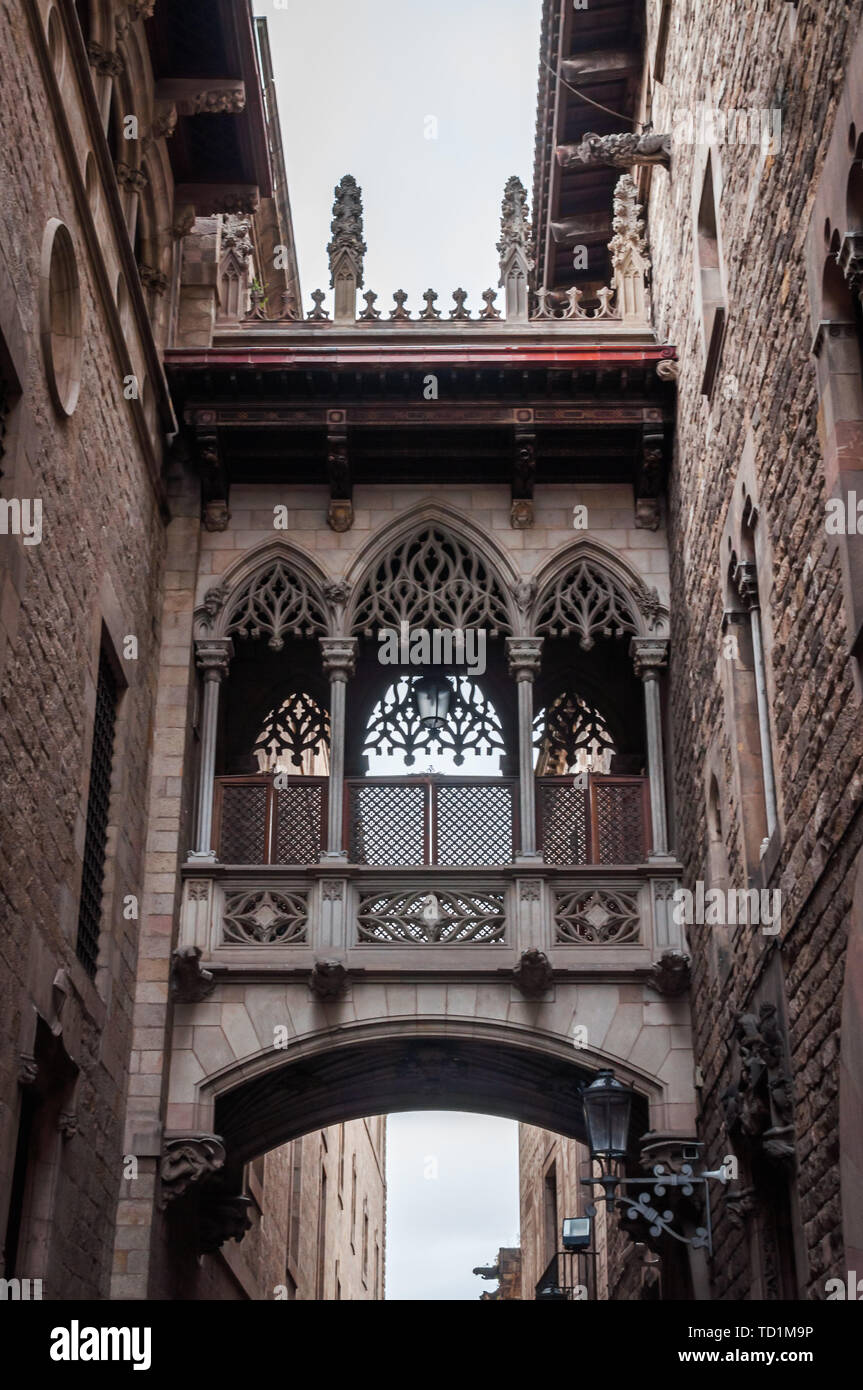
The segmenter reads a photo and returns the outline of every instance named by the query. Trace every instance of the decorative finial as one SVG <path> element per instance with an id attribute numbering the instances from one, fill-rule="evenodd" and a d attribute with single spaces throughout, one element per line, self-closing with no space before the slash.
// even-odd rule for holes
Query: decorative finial
<path id="1" fill-rule="evenodd" d="M 485 303 L 485 308 L 479 311 L 479 318 L 486 320 L 499 320 L 501 317 L 499 310 L 494 307 L 497 296 L 494 289 L 489 288 L 482 292 L 482 298 Z"/>
<path id="2" fill-rule="evenodd" d="M 530 273 L 534 267 L 531 224 L 529 219 L 526 190 L 518 176 L 511 176 L 506 182 L 501 212 L 501 234 L 497 246 L 500 258 L 500 285 L 505 287 L 507 321 L 527 321 L 529 312 L 528 287 Z"/>
<path id="3" fill-rule="evenodd" d="M 363 239 L 362 192 L 353 175 L 347 174 L 340 181 L 334 190 L 335 196 L 331 229 L 332 239 L 327 247 L 331 276 L 331 288 L 335 288 L 337 277 L 340 271 L 347 269 L 354 276 L 356 288 L 363 288 L 363 257 L 367 247 Z"/>
<path id="4" fill-rule="evenodd" d="M 617 311 L 622 320 L 645 322 L 649 319 L 649 301 L 645 276 L 650 267 L 650 261 L 647 255 L 642 210 L 637 200 L 637 186 L 631 174 L 621 175 L 614 190 L 612 227 L 614 235 L 608 247 L 613 269 L 611 284 L 616 293 Z"/>
<path id="5" fill-rule="evenodd" d="M 450 318 L 460 320 L 471 319 L 471 313 L 465 306 L 468 292 L 463 289 L 459 288 L 453 292 L 453 297 L 456 307 L 450 311 Z"/>
<path id="6" fill-rule="evenodd" d="M 434 304 L 438 297 L 437 293 L 433 289 L 429 288 L 424 292 L 422 297 L 426 304 L 426 308 L 418 315 L 422 319 L 440 319 L 441 315 L 440 311 L 434 308 Z"/>
<path id="7" fill-rule="evenodd" d="M 365 293 L 363 297 L 367 307 L 359 315 L 360 320 L 374 320 L 381 318 L 381 312 L 373 307 L 378 297 L 376 293 L 370 290 Z"/>
<path id="8" fill-rule="evenodd" d="M 405 309 L 405 304 L 408 296 L 405 291 L 400 289 L 394 292 L 393 298 L 397 307 L 390 312 L 389 319 L 398 320 L 408 320 L 411 316 L 410 311 Z"/>
<path id="9" fill-rule="evenodd" d="M 323 321 L 329 319 L 329 313 L 322 307 L 325 296 L 324 290 L 316 289 L 310 296 L 314 304 L 314 309 L 307 314 L 307 319 L 313 321 Z"/>

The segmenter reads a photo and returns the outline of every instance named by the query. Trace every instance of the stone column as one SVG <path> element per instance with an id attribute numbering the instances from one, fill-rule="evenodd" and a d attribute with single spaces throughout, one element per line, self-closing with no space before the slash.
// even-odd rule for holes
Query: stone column
<path id="1" fill-rule="evenodd" d="M 652 844 L 649 855 L 650 860 L 671 858 L 668 839 L 661 704 L 659 684 L 660 671 L 667 665 L 668 643 L 667 639 L 645 638 L 633 638 L 630 645 L 635 671 L 642 681 L 644 690 L 652 832 Z"/>
<path id="2" fill-rule="evenodd" d="M 218 725 L 219 687 L 228 671 L 230 660 L 233 654 L 233 643 L 230 638 L 196 640 L 196 664 L 203 673 L 203 703 L 201 719 L 201 749 L 199 773 L 195 849 L 189 856 L 191 862 L 215 862 L 216 856 L 212 843 L 213 802 L 216 746 Z"/>
<path id="3" fill-rule="evenodd" d="M 772 836 L 777 824 L 776 794 L 766 686 L 766 674 L 760 618 L 760 609 L 756 565 L 750 561 L 738 565 L 734 577 L 741 600 L 748 612 L 750 623 L 761 751 L 762 768 L 765 798 L 765 811 L 768 841 Z"/>
<path id="4" fill-rule="evenodd" d="M 519 778 L 520 846 L 515 856 L 515 862 L 542 862 L 536 846 L 536 824 L 535 783 L 533 767 L 533 681 L 540 667 L 543 639 L 538 637 L 508 638 L 506 644 L 509 669 L 517 681 L 519 737 Z"/>
<path id="5" fill-rule="evenodd" d="M 345 720 L 347 680 L 355 673 L 357 638 L 343 637 L 339 638 L 320 638 L 323 668 L 330 680 L 330 761 L 327 850 L 321 857 L 321 861 L 344 863 L 348 860 L 342 841 L 343 827 Z"/>

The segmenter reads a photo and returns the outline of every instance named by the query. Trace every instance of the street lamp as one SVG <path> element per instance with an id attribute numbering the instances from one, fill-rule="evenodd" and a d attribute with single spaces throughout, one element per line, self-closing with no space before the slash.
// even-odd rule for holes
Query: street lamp
<path id="1" fill-rule="evenodd" d="M 591 1160 L 600 1164 L 600 1176 L 580 1179 L 584 1185 L 602 1188 L 601 1198 L 609 1211 L 616 1205 L 624 1207 L 630 1220 L 640 1216 L 649 1222 L 650 1232 L 656 1238 L 662 1231 L 692 1248 L 706 1247 L 712 1255 L 712 1231 L 709 1192 L 710 1178 L 727 1184 L 728 1174 L 724 1165 L 717 1170 L 695 1173 L 689 1163 L 682 1163 L 678 1172 L 668 1171 L 665 1164 L 654 1164 L 653 1175 L 630 1179 L 619 1176 L 619 1166 L 626 1154 L 632 1103 L 635 1093 L 615 1078 L 611 1069 L 602 1069 L 581 1095 Z M 654 1197 L 663 1198 L 669 1188 L 680 1188 L 684 1196 L 692 1196 L 697 1185 L 703 1188 L 706 1222 L 689 1238 L 672 1229 L 673 1211 L 654 1209 L 644 1188 L 652 1188 Z M 617 1191 L 629 1187 L 643 1188 L 638 1196 L 629 1197 Z M 588 1208 L 589 1215 L 595 1215 L 595 1208 Z"/>
<path id="2" fill-rule="evenodd" d="M 422 728 L 430 729 L 440 729 L 446 725 L 452 696 L 452 687 L 447 679 L 439 675 L 428 675 L 420 679 L 414 687 L 414 697 Z"/>
<path id="3" fill-rule="evenodd" d="M 591 1157 L 599 1161 L 604 1172 L 608 1163 L 624 1158 L 627 1150 L 630 1116 L 634 1092 L 616 1079 L 611 1069 L 601 1069 L 591 1084 L 583 1093 L 582 1099 Z"/>

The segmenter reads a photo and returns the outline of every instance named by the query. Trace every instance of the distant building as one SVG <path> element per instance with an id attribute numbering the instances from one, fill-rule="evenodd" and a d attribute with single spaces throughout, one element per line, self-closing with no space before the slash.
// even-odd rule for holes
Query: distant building
<path id="1" fill-rule="evenodd" d="M 483 1291 L 479 1297 L 481 1301 L 519 1300 L 523 1297 L 521 1279 L 521 1250 L 517 1247 L 503 1247 L 499 1250 L 496 1264 L 492 1266 L 474 1268 L 473 1273 L 487 1280 L 499 1280 L 497 1289 Z"/>

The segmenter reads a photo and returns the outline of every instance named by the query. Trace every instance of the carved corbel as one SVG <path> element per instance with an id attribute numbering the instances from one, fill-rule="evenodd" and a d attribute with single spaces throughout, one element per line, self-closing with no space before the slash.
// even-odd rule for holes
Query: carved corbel
<path id="1" fill-rule="evenodd" d="M 344 994 L 347 987 L 348 973 L 342 961 L 331 959 L 320 959 L 315 961 L 308 988 L 319 1001 L 327 1002 L 337 998 Z"/>
<path id="2" fill-rule="evenodd" d="M 658 423 L 648 423 L 642 427 L 641 451 L 635 488 L 637 500 L 644 498 L 656 498 L 661 491 L 663 483 L 665 448 L 664 432 Z"/>
<path id="3" fill-rule="evenodd" d="M 352 481 L 348 445 L 346 413 L 342 410 L 327 411 L 327 473 L 330 490 L 330 501 L 328 511 L 328 523 L 333 530 L 343 532 L 349 530 L 353 524 Z"/>
<path id="4" fill-rule="evenodd" d="M 33 1054 L 21 1052 L 18 1058 L 18 1084 L 23 1087 L 34 1085 L 38 1076 L 38 1065 Z"/>
<path id="5" fill-rule="evenodd" d="M 226 1160 L 226 1152 L 222 1139 L 217 1135 L 198 1133 L 166 1140 L 164 1152 L 160 1164 L 161 1190 L 159 1204 L 163 1210 L 172 1202 L 187 1192 L 189 1188 L 212 1176 L 223 1168 Z"/>
<path id="6" fill-rule="evenodd" d="M 125 62 L 122 54 L 114 50 L 108 50 L 98 43 L 92 40 L 87 43 L 87 52 L 90 65 L 99 76 L 118 77 L 125 71 Z"/>
<path id="7" fill-rule="evenodd" d="M 196 426 L 194 438 L 194 456 L 201 477 L 202 493 L 203 523 L 206 530 L 213 532 L 224 531 L 229 523 L 227 470 L 221 455 L 218 431 L 211 422 Z"/>
<path id="8" fill-rule="evenodd" d="M 548 992 L 553 982 L 553 971 L 550 961 L 544 952 L 534 948 L 523 952 L 513 971 L 513 978 L 516 986 L 526 998 L 539 998 Z"/>
<path id="9" fill-rule="evenodd" d="M 663 996 L 672 998 L 681 996 L 688 991 L 691 978 L 690 957 L 680 952 L 668 951 L 663 954 L 658 962 L 653 963 L 648 972 L 647 981 L 650 986 Z"/>
<path id="10" fill-rule="evenodd" d="M 207 591 L 202 605 L 195 609 L 194 616 L 194 637 L 199 638 L 205 638 L 212 635 L 216 622 L 229 595 L 227 586 L 217 585 Z"/>
<path id="11" fill-rule="evenodd" d="M 245 109 L 246 101 L 245 85 L 242 79 L 189 78 L 181 79 L 162 79 L 157 84 L 156 95 L 159 100 L 174 103 L 180 116 L 190 117 L 206 114 L 239 114 Z"/>
<path id="12" fill-rule="evenodd" d="M 202 1194 L 199 1213 L 198 1242 L 200 1254 L 213 1254 L 230 1239 L 240 1243 L 252 1225 L 248 1210 L 252 1199 L 242 1194 L 230 1195 L 214 1192 Z"/>
<path id="13" fill-rule="evenodd" d="M 77 1135 L 79 1123 L 76 1112 L 68 1110 L 60 1111 L 57 1121 L 57 1126 L 63 1138 L 63 1140 L 67 1142 Z"/>
<path id="14" fill-rule="evenodd" d="M 207 998 L 215 989 L 215 980 L 212 972 L 204 968 L 200 962 L 202 951 L 197 945 L 176 949 L 172 954 L 171 979 L 171 992 L 175 1002 L 186 1003 L 197 1003 Z"/>
<path id="15" fill-rule="evenodd" d="M 519 423 L 514 431 L 511 488 L 512 505 L 511 510 L 511 524 L 514 529 L 525 529 L 533 525 L 533 497 L 536 475 L 536 437 L 532 420 L 522 420 L 526 412 L 519 412 Z"/>
<path id="16" fill-rule="evenodd" d="M 631 133 L 614 133 L 601 136 L 593 132 L 586 133 L 579 144 L 558 146 L 556 152 L 558 162 L 563 169 L 582 168 L 605 166 L 626 169 L 638 165 L 662 165 L 669 168 L 671 157 L 671 135 L 646 131 L 641 134 Z"/>

